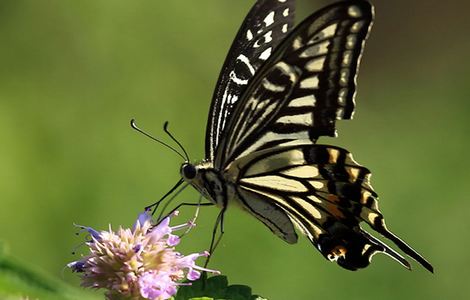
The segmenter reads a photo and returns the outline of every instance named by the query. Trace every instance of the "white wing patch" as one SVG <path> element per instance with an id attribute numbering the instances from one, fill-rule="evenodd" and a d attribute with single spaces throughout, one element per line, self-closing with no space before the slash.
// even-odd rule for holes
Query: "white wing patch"
<path id="1" fill-rule="evenodd" d="M 348 13 L 351 17 L 355 18 L 359 18 L 363 16 L 362 10 L 358 7 L 353 5 L 348 8 Z"/>
<path id="2" fill-rule="evenodd" d="M 325 56 L 321 56 L 323 57 L 316 58 L 309 61 L 307 63 L 305 66 L 308 71 L 313 72 L 319 72 L 323 70 L 324 64 L 326 58 Z"/>
<path id="3" fill-rule="evenodd" d="M 272 41 L 272 31 L 267 32 L 264 36 L 264 43 L 268 43 Z"/>
<path id="4" fill-rule="evenodd" d="M 319 189 L 318 190 L 323 188 L 324 187 L 324 183 L 319 181 L 314 180 L 310 180 L 309 182 L 315 189 Z"/>
<path id="5" fill-rule="evenodd" d="M 246 178 L 242 178 L 239 182 L 243 185 L 245 183 L 253 185 L 259 188 L 265 188 L 274 189 L 285 192 L 308 192 L 308 189 L 300 182 L 298 180 L 285 178 L 280 176 L 270 175 L 266 176 L 263 176 Z"/>
<path id="6" fill-rule="evenodd" d="M 273 24 L 274 22 L 275 12 L 273 11 L 271 11 L 265 18 L 263 21 L 266 25 L 267 26 L 269 26 Z"/>
<path id="7" fill-rule="evenodd" d="M 267 60 L 270 56 L 272 52 L 272 48 L 270 48 L 272 47 L 268 48 L 264 51 L 263 51 L 259 57 L 262 60 Z"/>
<path id="8" fill-rule="evenodd" d="M 282 27 L 282 31 L 283 33 L 287 33 L 288 29 L 288 25 L 286 24 L 285 23 Z"/>
<path id="9" fill-rule="evenodd" d="M 310 57 L 327 54 L 328 50 L 328 46 L 330 45 L 330 41 L 324 41 L 324 42 L 317 44 L 315 44 L 305 49 L 300 55 L 300 57 Z"/>
<path id="10" fill-rule="evenodd" d="M 317 167 L 310 165 L 301 165 L 303 166 L 299 166 L 288 169 L 280 172 L 282 174 L 295 177 L 302 178 L 311 178 L 315 177 L 319 175 L 319 171 Z"/>
<path id="11" fill-rule="evenodd" d="M 352 60 L 352 52 L 348 50 L 349 51 L 345 51 L 344 55 L 343 53 L 342 65 L 343 67 L 347 67 L 351 64 Z"/>
<path id="12" fill-rule="evenodd" d="M 346 48 L 350 50 L 354 49 L 357 43 L 357 39 L 356 35 L 348 35 L 346 39 Z"/>
<path id="13" fill-rule="evenodd" d="M 318 87 L 319 80 L 317 76 L 313 76 L 302 80 L 300 83 L 300 88 L 307 89 L 317 89 Z"/>
<path id="14" fill-rule="evenodd" d="M 293 115 L 289 115 L 281 117 L 276 121 L 277 123 L 288 124 L 296 124 L 309 126 L 313 126 L 313 113 L 309 112 L 308 112 L 304 114 Z"/>
<path id="15" fill-rule="evenodd" d="M 349 74 L 350 74 L 348 69 L 342 69 L 340 73 L 340 77 L 339 82 L 341 86 L 347 86 L 349 79 Z"/>
<path id="16" fill-rule="evenodd" d="M 296 38 L 295 39 L 293 42 L 292 46 L 294 50 L 296 50 L 302 47 L 303 46 L 301 37 L 300 36 Z"/>
<path id="17" fill-rule="evenodd" d="M 348 92 L 347 88 L 344 88 L 340 89 L 340 90 L 338 94 L 338 103 L 341 105 L 345 105 L 346 103 L 346 97 Z"/>
<path id="18" fill-rule="evenodd" d="M 314 95 L 312 94 L 313 95 L 309 95 L 291 100 L 288 106 L 291 107 L 298 107 L 313 108 L 315 105 L 316 99 Z"/>
<path id="19" fill-rule="evenodd" d="M 308 44 L 316 42 L 318 40 L 320 40 L 333 37 L 335 35 L 338 25 L 339 24 L 335 23 L 331 25 L 330 25 L 319 32 L 309 40 Z"/>
<path id="20" fill-rule="evenodd" d="M 352 33 L 357 33 L 363 28 L 366 23 L 365 21 L 358 21 L 352 25 L 351 30 Z"/>
<path id="21" fill-rule="evenodd" d="M 252 32 L 250 31 L 252 30 L 247 30 L 246 36 L 248 41 L 251 41 L 253 38 L 254 37 Z"/>
<path id="22" fill-rule="evenodd" d="M 271 132 L 271 131 L 267 132 L 260 138 L 248 148 L 241 153 L 238 157 L 242 157 L 257 150 L 265 144 L 269 142 L 272 142 L 284 140 L 288 140 L 290 142 L 280 143 L 276 146 L 296 145 L 305 144 L 311 144 L 309 133 L 305 130 L 306 131 L 301 131 L 293 133 L 287 133 L 283 134 Z"/>
<path id="23" fill-rule="evenodd" d="M 286 8 L 283 12 L 283 16 L 286 17 L 289 15 L 289 8 Z"/>
<path id="24" fill-rule="evenodd" d="M 293 150 L 272 155 L 269 160 L 262 159 L 252 164 L 246 171 L 245 175 L 246 177 L 253 176 L 264 173 L 273 171 L 277 169 L 286 165 L 295 166 L 299 166 L 304 164 L 305 162 L 304 156 L 302 152 L 295 149 Z"/>
<path id="25" fill-rule="evenodd" d="M 309 212 L 311 216 L 312 216 L 316 219 L 321 220 L 322 218 L 322 216 L 320 212 L 310 203 L 301 197 L 299 197 L 291 196 L 290 198 L 297 204 L 299 204 L 303 208 Z"/>

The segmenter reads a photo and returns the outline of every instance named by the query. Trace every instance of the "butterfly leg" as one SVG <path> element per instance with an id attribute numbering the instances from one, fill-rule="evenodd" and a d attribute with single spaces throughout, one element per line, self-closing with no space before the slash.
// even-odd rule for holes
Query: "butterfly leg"
<path id="1" fill-rule="evenodd" d="M 165 199 L 177 189 L 177 188 L 185 181 L 181 178 L 168 192 L 157 201 L 154 203 L 146 207 L 145 206 L 145 211 L 153 210 L 152 211 L 152 215 L 154 215 L 158 207 L 164 199 Z M 179 193 L 180 192 L 176 193 L 179 194 Z M 170 200 L 171 202 L 171 199 Z"/>
<path id="2" fill-rule="evenodd" d="M 224 233 L 224 227 L 223 223 L 224 219 L 224 215 L 226 210 L 225 206 L 220 212 L 216 220 L 216 222 L 213 229 L 210 247 L 209 246 L 209 251 L 210 255 L 208 256 L 204 265 L 204 269 L 208 266 L 210 259 L 212 256 L 220 241 L 221 240 Z M 219 226 L 220 224 L 220 233 L 218 237 L 216 238 Z"/>
<path id="3" fill-rule="evenodd" d="M 160 222 L 167 217 L 171 215 L 180 208 L 184 206 L 197 206 L 198 208 L 202 206 L 212 206 L 216 204 L 212 203 L 203 203 L 197 202 L 199 203 L 181 203 L 179 204 L 167 214 L 164 217 L 160 216 L 158 220 L 158 224 Z M 198 213 L 197 211 L 195 215 L 193 218 L 194 221 L 197 217 Z"/>

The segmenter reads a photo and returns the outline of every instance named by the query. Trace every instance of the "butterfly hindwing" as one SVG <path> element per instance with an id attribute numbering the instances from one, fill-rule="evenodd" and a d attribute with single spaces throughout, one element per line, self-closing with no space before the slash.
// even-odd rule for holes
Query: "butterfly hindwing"
<path id="1" fill-rule="evenodd" d="M 370 173 L 368 169 L 357 164 L 350 153 L 342 148 L 324 145 L 299 145 L 259 151 L 234 162 L 229 168 L 230 175 L 237 178 L 237 192 L 242 206 L 260 220 L 279 236 L 289 243 L 293 243 L 291 229 L 293 224 L 305 234 L 315 246 L 327 259 L 336 261 L 343 267 L 353 270 L 366 267 L 375 253 L 382 252 L 390 256 L 409 269 L 409 262 L 391 248 L 362 229 L 359 223 L 364 222 L 399 246 L 406 253 L 427 267 L 431 267 L 423 258 L 401 240 L 397 241 L 392 233 L 386 229 L 382 215 L 378 209 L 377 196 L 370 185 Z M 259 216 L 249 204 L 256 201 L 263 210 Z M 285 225 L 286 220 L 280 217 L 279 208 L 290 218 L 291 224 Z"/>
<path id="2" fill-rule="evenodd" d="M 238 198 L 242 204 L 243 209 L 252 215 L 264 224 L 276 235 L 288 243 L 293 244 L 297 242 L 298 238 L 293 224 L 287 212 L 277 203 L 272 200 L 261 193 L 251 190 L 248 188 L 240 188 L 237 190 Z"/>
<path id="3" fill-rule="evenodd" d="M 370 4 L 364 1 L 346 1 L 331 5 L 312 15 L 296 27 L 276 49 L 269 59 L 257 72 L 244 92 L 241 100 L 237 102 L 234 113 L 238 117 L 229 121 L 215 157 L 215 165 L 222 167 L 231 161 L 251 152 L 291 142 L 302 143 L 306 141 L 315 142 L 320 135 L 335 136 L 335 119 L 350 119 L 353 112 L 356 74 L 364 42 L 368 34 L 373 17 L 373 10 Z"/>
<path id="4" fill-rule="evenodd" d="M 226 125 L 230 121 L 235 103 L 239 100 L 248 83 L 258 69 L 269 57 L 276 47 L 285 37 L 293 25 L 294 19 L 295 1 L 269 0 L 257 1 L 245 19 L 230 49 L 221 71 L 213 97 L 207 125 L 206 136 L 206 158 L 213 159 L 216 146 L 219 144 L 220 137 Z"/>

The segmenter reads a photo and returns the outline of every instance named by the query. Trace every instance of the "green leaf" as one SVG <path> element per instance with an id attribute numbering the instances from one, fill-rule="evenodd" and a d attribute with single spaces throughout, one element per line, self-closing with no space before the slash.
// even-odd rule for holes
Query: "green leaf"
<path id="1" fill-rule="evenodd" d="M 211 300 L 215 299 L 220 300 L 261 300 L 265 299 L 256 295 L 252 295 L 252 291 L 250 287 L 243 285 L 229 285 L 228 280 L 226 276 L 214 276 L 207 279 L 203 276 L 199 280 L 192 282 L 192 285 L 184 286 L 180 287 L 174 299 L 177 300 Z"/>
<path id="2" fill-rule="evenodd" d="M 227 288 L 227 298 L 234 300 L 238 300 L 251 299 L 252 295 L 252 291 L 250 287 L 242 285 L 232 285 Z"/>

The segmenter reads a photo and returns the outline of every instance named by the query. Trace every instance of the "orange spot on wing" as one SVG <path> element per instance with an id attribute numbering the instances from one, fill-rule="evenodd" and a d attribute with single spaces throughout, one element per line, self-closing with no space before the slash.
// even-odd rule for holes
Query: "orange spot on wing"
<path id="1" fill-rule="evenodd" d="M 326 208 L 332 215 L 339 219 L 340 218 L 344 218 L 344 214 L 340 211 L 338 207 L 335 203 L 338 203 L 340 200 L 338 196 L 333 194 L 329 194 L 327 198 L 327 199 L 331 202 L 327 203 Z M 329 203 L 332 202 L 334 203 Z"/>
<path id="2" fill-rule="evenodd" d="M 329 194 L 328 196 L 328 200 L 332 202 L 339 202 L 339 200 L 338 196 L 333 194 Z"/>

